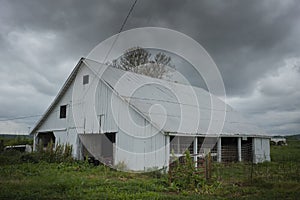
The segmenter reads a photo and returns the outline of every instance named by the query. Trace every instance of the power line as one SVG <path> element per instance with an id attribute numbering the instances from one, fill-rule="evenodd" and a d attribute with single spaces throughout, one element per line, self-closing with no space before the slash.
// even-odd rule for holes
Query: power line
<path id="1" fill-rule="evenodd" d="M 128 19 L 132 12 L 138 0 L 135 0 L 133 4 L 131 5 L 130 9 L 127 14 L 117 34 L 111 45 L 111 47 L 109 49 L 102 62 L 103 64 L 105 63 L 113 48 L 118 39 L 120 34 L 123 30 L 128 20 Z M 85 97 L 93 82 L 98 78 L 100 78 L 99 76 L 100 70 L 101 72 L 100 67 L 99 69 L 96 73 L 92 71 L 96 76 L 92 81 L 90 85 L 88 87 L 85 93 L 83 94 L 82 99 Z"/>
<path id="2" fill-rule="evenodd" d="M 103 63 L 105 63 L 115 44 L 118 39 L 120 34 L 123 30 L 128 20 L 128 19 L 132 12 L 138 0 L 135 0 L 125 18 L 117 34 L 117 35 L 112 44 L 103 61 Z M 23 116 L 10 118 L 4 119 L 0 119 L 0 121 L 11 121 L 15 120 L 24 119 L 30 118 L 44 116 L 40 114 L 41 115 L 37 115 Z M 99 74 L 98 74 L 100 70 L 96 73 L 97 78 Z M 84 97 L 86 94 L 83 95 L 83 96 Z M 89 88 L 88 89 L 89 91 Z"/>
<path id="3" fill-rule="evenodd" d="M 38 114 L 34 115 L 20 116 L 18 116 L 9 118 L 1 119 L 0 118 L 0 122 L 5 121 L 12 121 L 22 119 L 32 118 L 36 117 L 40 117 L 44 115 L 45 114 Z M 61 110 L 53 110 L 52 112 L 56 113 L 60 111 Z M 77 106 L 78 106 L 80 105 L 73 104 L 72 107 Z"/>
<path id="4" fill-rule="evenodd" d="M 111 46 L 108 52 L 105 57 L 104 61 L 101 63 L 105 63 L 106 60 L 114 46 L 119 37 L 120 33 L 124 30 L 123 29 L 125 26 L 129 17 L 131 14 L 138 0 L 135 0 L 130 9 L 122 24 L 120 29 L 119 29 L 118 33 Z"/>
<path id="5" fill-rule="evenodd" d="M 42 116 L 41 113 L 40 115 L 36 115 L 22 116 L 10 118 L 2 119 L 0 119 L 0 121 L 11 121 L 20 119 L 24 119 L 38 117 Z"/>
<path id="6" fill-rule="evenodd" d="M 119 33 L 122 31 L 129 17 L 135 6 L 137 2 L 137 0 L 135 0 L 135 1 L 132 5 L 123 23 L 119 31 Z"/>

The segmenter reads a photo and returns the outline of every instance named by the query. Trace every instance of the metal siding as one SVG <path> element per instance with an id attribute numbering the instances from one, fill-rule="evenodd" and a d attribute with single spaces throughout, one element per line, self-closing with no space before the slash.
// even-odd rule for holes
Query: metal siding
<path id="1" fill-rule="evenodd" d="M 73 152 L 72 153 L 75 158 L 77 158 L 77 132 L 75 128 L 74 119 L 73 121 L 72 104 L 72 97 L 73 87 L 74 83 L 72 83 L 69 88 L 59 101 L 47 118 L 43 123 L 36 131 L 36 133 L 41 132 L 52 131 L 53 131 L 54 134 L 56 138 L 56 144 L 61 144 L 63 145 L 67 143 L 71 145 L 72 145 Z M 67 105 L 67 116 L 64 120 L 59 118 L 60 107 L 62 105 Z"/>
<path id="2" fill-rule="evenodd" d="M 131 137 L 126 134 L 122 132 L 118 132 L 117 137 L 118 142 L 116 152 L 117 156 L 116 157 L 116 164 L 121 163 L 121 162 L 125 163 L 128 169 L 138 171 L 146 171 L 152 168 L 162 168 L 168 166 L 169 154 L 169 143 L 165 147 L 164 143 L 167 136 L 161 135 L 163 134 L 158 134 L 150 138 L 144 139 Z M 163 148 L 156 148 L 160 146 Z"/>
<path id="3" fill-rule="evenodd" d="M 270 156 L 270 139 L 266 138 L 262 138 L 263 147 L 264 155 L 264 160 L 267 161 L 271 161 Z"/>
<path id="4" fill-rule="evenodd" d="M 260 163 L 266 161 L 270 161 L 270 146 L 269 139 L 267 138 L 253 138 L 253 152 L 254 150 L 253 161 L 255 163 Z"/>
<path id="5" fill-rule="evenodd" d="M 115 157 L 116 163 L 124 161 L 130 170 L 145 170 L 149 168 L 167 166 L 169 158 L 169 137 L 158 131 L 170 132 L 186 134 L 205 134 L 207 130 L 212 113 L 211 104 L 212 100 L 214 103 L 214 109 L 215 123 L 222 123 L 222 115 L 226 106 L 226 119 L 223 131 L 221 135 L 225 136 L 236 135 L 256 135 L 263 137 L 264 133 L 255 126 L 251 124 L 229 106 L 219 99 L 201 88 L 193 87 L 152 78 L 111 68 L 107 68 L 100 80 L 95 76 L 95 71 L 104 70 L 101 64 L 92 61 L 84 60 L 88 66 L 81 67 L 76 76 L 80 77 L 71 85 L 42 125 L 37 132 L 45 130 L 54 130 L 56 137 L 63 143 L 67 142 L 73 145 L 73 155 L 79 157 L 78 145 L 79 145 L 77 133 L 91 133 L 108 132 L 117 132 Z M 268 160 L 269 154 L 269 147 L 267 143 L 268 139 L 253 138 L 254 162 L 260 162 L 264 160 Z M 67 115 L 67 119 L 59 119 L 59 106 L 68 104 Z M 81 77 L 86 74 L 90 74 L 90 79 L 89 84 L 83 86 Z M 131 93 L 132 88 L 142 86 L 150 82 L 153 85 L 146 85 L 144 89 L 136 91 L 133 96 Z M 103 119 L 101 129 L 99 127 L 99 115 L 103 115 Z M 73 110 L 78 118 L 74 124 Z M 178 96 L 174 95 L 174 92 L 180 94 L 180 103 L 178 103 Z M 161 105 L 165 110 L 157 108 L 156 110 L 155 105 Z M 221 134 L 212 128 L 212 133 L 217 134 Z M 60 129 L 65 129 L 64 133 L 57 132 Z M 76 93 L 73 93 L 73 87 L 76 88 Z M 76 99 L 73 103 L 74 107 L 72 107 L 72 100 Z M 87 96 L 83 95 L 90 90 Z M 194 94 L 196 98 L 191 98 Z"/>
<path id="6" fill-rule="evenodd" d="M 230 106 L 225 104 L 223 101 L 201 88 L 188 86 L 159 79 L 152 78 L 129 72 L 124 71 L 110 67 L 108 67 L 104 72 L 101 79 L 113 87 L 116 92 L 124 99 L 128 101 L 134 107 L 138 110 L 153 124 L 157 127 L 162 127 L 165 132 L 173 132 L 191 134 L 203 134 L 207 133 L 208 127 L 213 112 L 214 114 L 214 122 L 218 126 L 212 126 L 209 133 L 213 134 L 232 135 L 242 135 L 263 136 L 266 134 L 256 126 L 244 118 Z M 89 60 L 84 60 L 90 68 L 96 69 L 103 66 L 102 64 Z M 152 112 L 150 108 L 157 104 L 161 105 L 167 111 L 165 114 L 164 110 L 156 110 L 156 112 Z M 219 127 L 223 122 L 223 113 L 226 112 L 226 117 L 223 129 L 221 133 L 214 127 Z M 132 94 L 132 88 L 139 88 L 140 90 Z M 167 120 L 165 124 L 160 123 L 165 120 Z M 212 101 L 214 107 L 212 111 Z M 180 94 L 179 96 L 173 95 L 175 94 Z M 144 90 L 140 88 L 144 86 Z"/>
<path id="7" fill-rule="evenodd" d="M 117 132 L 118 130 L 117 124 L 112 113 L 111 104 L 112 98 L 117 98 L 112 93 L 112 92 L 106 85 L 101 82 L 99 82 L 97 86 L 96 95 L 95 94 L 96 102 L 95 100 L 96 104 L 95 107 L 98 119 L 99 121 L 99 116 L 103 116 L 101 118 L 101 128 L 102 132 Z M 117 106 L 119 105 L 115 105 L 113 106 Z M 116 101 L 120 102 L 117 100 L 116 100 Z"/>
<path id="8" fill-rule="evenodd" d="M 50 130 L 63 129 L 68 127 L 69 126 L 69 122 L 72 122 L 73 120 L 72 111 L 71 113 L 71 108 L 72 92 L 72 85 L 59 102 L 55 107 L 43 124 L 41 125 L 37 131 L 37 132 L 45 130 Z M 62 105 L 67 105 L 67 117 L 63 119 L 61 119 L 59 118 L 60 110 L 60 106 Z"/>
<path id="9" fill-rule="evenodd" d="M 79 133 L 94 133 L 98 132 L 99 128 L 98 127 L 97 117 L 96 117 L 94 105 L 95 101 L 94 95 L 95 93 L 98 80 L 95 75 L 89 68 L 85 67 L 81 67 L 77 74 L 77 78 L 75 79 L 74 86 L 74 90 L 72 94 L 73 106 L 73 115 L 74 113 L 76 127 Z M 84 75 L 89 75 L 89 84 L 83 84 L 82 79 Z"/>
<path id="10" fill-rule="evenodd" d="M 101 122 L 101 132 L 117 132 L 116 137 L 116 142 L 117 146 L 115 156 L 116 165 L 120 162 L 124 162 L 130 170 L 135 170 L 142 171 L 155 167 L 162 168 L 168 164 L 168 145 L 165 145 L 165 138 L 167 137 L 160 132 L 154 127 L 139 113 L 135 110 L 125 101 L 118 96 L 105 84 L 101 81 L 98 81 L 95 90 L 95 106 L 96 116 L 103 115 Z M 99 126 L 94 126 L 94 132 L 99 132 Z M 86 123 L 86 134 L 88 129 L 89 129 Z"/>
<path id="11" fill-rule="evenodd" d="M 168 145 L 165 145 L 165 138 L 167 137 L 160 132 L 150 124 L 147 124 L 148 126 L 138 128 L 130 122 L 126 113 L 126 108 L 128 105 L 123 101 L 121 101 L 118 108 L 119 114 L 118 120 L 119 128 L 117 135 L 117 146 L 116 155 L 117 153 L 116 163 L 121 162 L 126 163 L 127 167 L 132 170 L 136 170 L 141 171 L 156 167 L 161 168 L 167 166 L 169 158 L 167 152 Z M 132 117 L 136 122 L 140 124 L 145 123 L 145 119 L 139 114 L 135 111 L 129 108 Z"/>

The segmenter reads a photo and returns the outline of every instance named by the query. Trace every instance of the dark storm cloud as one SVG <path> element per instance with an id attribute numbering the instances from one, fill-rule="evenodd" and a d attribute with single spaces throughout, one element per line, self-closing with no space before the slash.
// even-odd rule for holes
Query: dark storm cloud
<path id="1" fill-rule="evenodd" d="M 278 67 L 278 62 L 287 56 L 299 56 L 299 41 L 297 36 L 292 35 L 295 31 L 295 27 L 299 27 L 299 4 L 294 1 L 289 1 L 273 3 L 269 1 L 237 1 L 158 1 L 141 1 L 134 13 L 129 27 L 142 26 L 161 26 L 174 29 L 190 35 L 206 48 L 218 65 L 223 76 L 226 88 L 229 95 L 247 95 L 254 86 L 253 81 L 258 79 L 268 71 Z"/>
<path id="2" fill-rule="evenodd" d="M 258 82 L 265 78 L 272 77 L 272 72 L 283 66 L 286 59 L 293 57 L 300 57 L 300 21 L 300 3 L 291 0 L 283 1 L 265 1 L 259 0 L 247 1 L 231 0 L 227 1 L 219 0 L 211 1 L 155 0 L 151 1 L 139 0 L 126 25 L 125 30 L 137 27 L 154 26 L 169 28 L 182 32 L 192 37 L 206 48 L 218 66 L 223 77 L 227 93 L 230 98 L 238 98 L 242 103 L 246 98 L 251 99 L 255 90 L 274 104 L 262 103 L 262 99 L 254 101 L 248 108 L 237 103 L 238 107 L 248 113 L 258 111 L 262 113 L 274 108 L 279 112 L 295 108 L 299 109 L 293 95 L 286 99 L 287 104 L 280 102 L 280 97 L 287 95 L 287 91 L 278 89 L 271 83 L 265 83 L 258 88 Z M 45 110 L 80 57 L 86 56 L 93 47 L 108 37 L 117 33 L 133 1 L 100 1 L 96 0 L 82 1 L 67 0 L 59 1 L 37 0 L 18 1 L 14 0 L 0 0 L 0 48 L 1 92 L 0 103 L 11 109 L 0 109 L 1 117 L 35 113 L 40 114 Z M 197 82 L 197 76 L 190 76 L 191 70 L 187 70 L 187 76 L 191 77 L 191 82 Z M 30 101 L 34 96 L 36 107 L 29 107 Z M 278 87 L 284 83 L 277 83 Z"/>

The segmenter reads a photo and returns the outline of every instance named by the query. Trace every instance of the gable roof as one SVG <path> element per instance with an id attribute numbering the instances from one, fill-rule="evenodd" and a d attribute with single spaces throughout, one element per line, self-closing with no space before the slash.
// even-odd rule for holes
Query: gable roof
<path id="1" fill-rule="evenodd" d="M 42 116 L 38 122 L 36 124 L 32 130 L 31 129 L 30 135 L 36 132 L 41 125 L 45 122 L 47 118 L 58 103 L 59 101 L 66 92 L 75 78 L 85 58 L 82 57 L 76 65 L 75 67 L 65 82 L 55 98 L 46 111 Z"/>
<path id="2" fill-rule="evenodd" d="M 263 136 L 267 135 L 263 131 L 243 117 L 243 116 L 217 97 L 201 88 L 172 82 L 160 79 L 157 79 L 142 75 L 110 67 L 107 67 L 100 79 L 106 83 L 120 96 L 140 112 L 157 127 L 161 127 L 164 132 L 172 133 L 193 134 L 207 134 L 208 127 L 210 124 L 212 113 L 212 101 L 215 114 L 212 123 L 217 123 L 217 127 L 224 121 L 222 117 L 225 111 L 226 116 L 222 133 L 220 134 L 230 136 L 234 135 L 257 136 Z M 94 69 L 101 67 L 102 63 L 86 59 L 85 63 Z M 210 128 L 210 134 L 219 135 L 218 130 L 212 125 Z M 195 117 L 195 110 L 199 110 L 200 118 Z M 159 105 L 164 108 L 160 110 Z M 133 88 L 137 89 L 133 93 Z"/>
<path id="3" fill-rule="evenodd" d="M 266 134 L 256 126 L 250 123 L 231 107 L 215 96 L 201 88 L 195 87 L 154 78 L 110 67 L 107 67 L 100 78 L 104 82 L 124 100 L 141 113 L 146 118 L 157 127 L 161 127 L 163 131 L 172 134 L 180 133 L 183 134 L 198 134 L 205 135 L 210 124 L 212 110 L 212 106 L 211 102 L 214 102 L 214 112 L 221 115 L 225 112 L 226 116 L 222 133 L 220 134 L 230 136 L 234 135 L 257 136 L 265 136 Z M 74 80 L 80 67 L 83 66 L 83 62 L 95 72 L 101 67 L 103 67 L 103 64 L 87 59 L 81 58 L 54 100 L 48 109 L 32 131 L 31 134 L 35 132 L 43 123 Z M 212 123 L 223 123 L 223 119 L 217 116 Z M 220 133 L 211 126 L 210 133 L 218 135 Z M 195 117 L 195 110 L 199 111 L 200 115 Z M 138 90 L 132 91 L 134 87 Z"/>

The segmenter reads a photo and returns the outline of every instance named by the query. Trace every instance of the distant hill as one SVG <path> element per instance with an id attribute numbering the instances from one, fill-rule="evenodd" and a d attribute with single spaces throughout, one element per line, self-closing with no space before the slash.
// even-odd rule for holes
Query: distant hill
<path id="1" fill-rule="evenodd" d="M 11 139 L 18 137 L 25 138 L 33 138 L 33 136 L 31 135 L 26 134 L 22 135 L 18 134 L 0 134 L 0 138 L 4 138 Z"/>
<path id="2" fill-rule="evenodd" d="M 290 140 L 300 140 L 300 134 L 295 134 L 297 135 L 292 135 L 284 137 Z"/>

